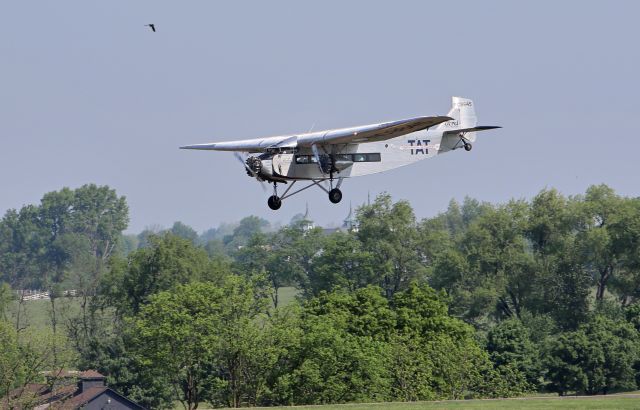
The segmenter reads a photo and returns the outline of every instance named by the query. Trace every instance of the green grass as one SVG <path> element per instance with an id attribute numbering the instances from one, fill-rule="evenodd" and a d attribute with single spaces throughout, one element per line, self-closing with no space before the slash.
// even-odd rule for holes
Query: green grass
<path id="1" fill-rule="evenodd" d="M 25 302 L 21 305 L 20 320 L 20 327 L 31 327 L 42 328 L 51 326 L 51 304 L 50 300 L 31 300 Z M 56 299 L 56 311 L 59 325 L 63 325 L 65 320 L 71 317 L 78 316 L 81 312 L 82 298 L 68 298 L 65 297 Z M 283 287 L 279 289 L 279 305 L 285 306 L 295 300 L 300 291 L 294 287 Z M 9 312 L 8 319 L 15 324 L 18 314 L 19 303 L 16 301 L 12 303 Z"/>
<path id="2" fill-rule="evenodd" d="M 279 306 L 285 306 L 294 301 L 296 297 L 300 292 L 299 290 L 294 287 L 283 287 L 278 289 L 279 301 Z"/>
<path id="3" fill-rule="evenodd" d="M 284 409 L 350 410 L 387 409 L 394 410 L 469 409 L 514 409 L 535 410 L 558 409 L 640 409 L 640 393 L 628 394 L 582 397 L 559 397 L 555 396 L 537 397 L 530 397 L 511 399 L 466 400 L 454 401 L 426 402 L 392 403 L 376 403 L 304 406 L 282 407 L 259 407 L 253 409 L 267 409 L 271 410 Z M 201 403 L 197 409 L 203 410 L 212 409 L 208 405 Z M 177 403 L 175 410 L 182 409 L 181 405 Z"/>
<path id="4" fill-rule="evenodd" d="M 28 301 L 24 301 L 21 307 L 17 301 L 12 304 L 9 314 L 9 319 L 12 323 L 16 322 L 18 315 L 18 309 L 20 306 L 20 327 L 31 327 L 42 328 L 51 326 L 51 304 L 50 300 L 32 300 Z M 55 300 L 57 320 L 59 324 L 63 324 L 66 318 L 78 315 L 81 310 L 81 298 L 59 298 Z"/>

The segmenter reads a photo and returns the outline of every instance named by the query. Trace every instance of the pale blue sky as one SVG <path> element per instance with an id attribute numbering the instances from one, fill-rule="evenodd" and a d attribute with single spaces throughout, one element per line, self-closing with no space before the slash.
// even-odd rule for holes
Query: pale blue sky
<path id="1" fill-rule="evenodd" d="M 590 184 L 607 183 L 623 195 L 640 196 L 638 177 L 640 73 L 640 2 L 493 2 L 327 1 L 317 2 L 111 1 L 107 2 L 63 1 L 50 2 L 10 1 L 0 3 L 0 212 L 38 201 L 45 192 L 92 182 L 109 185 L 129 199 L 132 232 L 153 224 L 168 226 L 178 219 L 200 230 L 252 214 L 285 223 L 308 202 L 313 217 L 321 224 L 342 221 L 352 200 L 355 205 L 383 190 L 411 202 L 420 218 L 443 211 L 450 199 L 468 196 L 492 202 L 531 197 L 544 187 L 555 187 L 567 194 L 582 193 Z M 179 151 L 179 145 L 307 131 L 315 122 L 315 129 L 365 124 L 420 115 L 447 114 L 452 94 L 474 99 L 481 125 L 502 125 L 505 129 L 481 134 L 471 153 L 459 151 L 390 172 L 344 181 L 342 204 L 332 205 L 321 190 L 310 190 L 285 202 L 278 213 L 267 208 L 265 194 L 229 153 Z M 155 22 L 158 32 L 151 34 L 146 24 Z"/>

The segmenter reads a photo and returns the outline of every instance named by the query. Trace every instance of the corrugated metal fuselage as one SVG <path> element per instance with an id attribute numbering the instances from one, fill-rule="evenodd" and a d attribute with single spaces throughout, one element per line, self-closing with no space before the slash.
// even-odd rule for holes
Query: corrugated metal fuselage
<path id="1" fill-rule="evenodd" d="M 381 142 L 330 145 L 326 147 L 318 147 L 320 156 L 331 154 L 336 158 L 336 167 L 340 170 L 332 176 L 336 178 L 346 178 L 367 175 L 386 171 L 420 161 L 462 147 L 459 136 L 446 134 L 439 130 L 424 130 Z M 310 148 L 301 148 L 294 152 L 288 152 L 276 154 L 271 158 L 273 172 L 273 176 L 279 179 L 290 180 L 305 179 L 309 180 L 328 179 L 330 175 L 321 172 L 319 167 Z M 351 155 L 353 154 L 380 154 L 376 155 Z"/>

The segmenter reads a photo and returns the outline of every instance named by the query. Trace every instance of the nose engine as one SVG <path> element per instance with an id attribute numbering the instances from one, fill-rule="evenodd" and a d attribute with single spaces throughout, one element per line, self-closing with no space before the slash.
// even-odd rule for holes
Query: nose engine
<path id="1" fill-rule="evenodd" d="M 251 177 L 255 177 L 263 181 L 272 181 L 273 174 L 273 170 L 272 161 L 271 157 L 259 157 L 251 156 L 246 159 L 247 171 L 247 175 Z"/>

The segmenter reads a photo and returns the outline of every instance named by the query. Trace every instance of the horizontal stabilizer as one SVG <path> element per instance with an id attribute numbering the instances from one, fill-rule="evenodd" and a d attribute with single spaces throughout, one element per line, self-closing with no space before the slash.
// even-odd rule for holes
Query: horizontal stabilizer
<path id="1" fill-rule="evenodd" d="M 463 133 L 480 131 L 503 128 L 500 126 L 474 126 L 476 127 L 459 129 L 445 131 L 444 133 L 447 134 L 452 134 Z"/>

